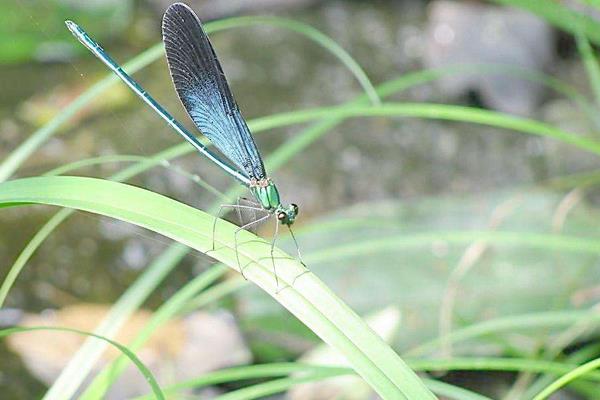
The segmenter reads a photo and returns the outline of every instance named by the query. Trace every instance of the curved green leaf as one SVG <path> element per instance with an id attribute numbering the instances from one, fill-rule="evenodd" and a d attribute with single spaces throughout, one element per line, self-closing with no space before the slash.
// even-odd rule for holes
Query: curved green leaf
<path id="1" fill-rule="evenodd" d="M 165 399 L 159 385 L 151 372 L 139 359 L 136 355 L 125 346 L 117 342 L 100 335 L 75 329 L 49 326 L 41 326 L 37 327 L 16 327 L 0 330 L 0 338 L 2 338 L 12 334 L 31 331 L 47 330 L 74 333 L 81 335 L 93 337 L 104 341 L 115 347 L 131 360 L 148 382 L 153 392 L 156 399 L 163 400 Z"/>
<path id="2" fill-rule="evenodd" d="M 343 63 L 352 73 L 360 84 L 367 95 L 371 103 L 376 105 L 381 103 L 379 96 L 373 85 L 362 68 L 350 55 L 350 54 L 329 37 L 311 26 L 294 20 L 273 16 L 242 16 L 213 22 L 211 26 L 214 31 L 231 28 L 254 25 L 269 25 L 293 31 L 304 35 L 317 43 L 329 51 Z"/>
<path id="3" fill-rule="evenodd" d="M 384 103 L 378 106 L 348 106 L 324 107 L 284 113 L 254 120 L 252 125 L 253 129 L 268 129 L 281 126 L 296 124 L 323 118 L 380 117 L 407 117 L 467 122 L 507 129 L 529 134 L 550 137 L 575 146 L 581 149 L 600 155 L 600 142 L 567 132 L 536 120 L 514 116 L 507 114 L 470 107 L 430 103 Z"/>
<path id="4" fill-rule="evenodd" d="M 388 345 L 380 338 L 352 311 L 340 300 L 312 273 L 307 273 L 300 263 L 277 248 L 272 259 L 269 243 L 247 231 L 240 231 L 236 242 L 235 233 L 238 227 L 221 219 L 213 239 L 212 230 L 213 216 L 168 198 L 146 190 L 127 185 L 99 179 L 75 177 L 36 177 L 6 182 L 0 185 L 0 204 L 29 203 L 48 204 L 78 209 L 116 218 L 150 229 L 203 252 L 236 270 L 243 266 L 245 276 L 263 289 L 298 318 L 326 342 L 346 357 L 354 369 L 384 398 L 415 399 L 433 399 L 433 395 Z M 277 267 L 278 287 L 272 267 Z M 213 251 L 213 240 L 216 245 Z"/>
<path id="5" fill-rule="evenodd" d="M 537 395 L 535 396 L 533 400 L 542 400 L 546 399 L 551 395 L 570 382 L 575 380 L 583 376 L 600 367 L 600 358 L 598 358 L 582 365 L 565 374 L 549 385 Z"/>

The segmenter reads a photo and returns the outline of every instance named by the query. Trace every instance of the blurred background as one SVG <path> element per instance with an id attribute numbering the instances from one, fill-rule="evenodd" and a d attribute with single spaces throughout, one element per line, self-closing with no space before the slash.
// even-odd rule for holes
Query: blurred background
<path id="1" fill-rule="evenodd" d="M 508 316 L 592 309 L 600 298 L 599 251 L 600 160 L 595 153 L 549 138 L 464 122 L 382 117 L 346 119 L 272 173 L 286 202 L 299 203 L 298 241 L 311 269 L 363 316 L 382 312 L 381 329 L 400 353 L 419 355 L 416 347 L 456 328 Z M 375 85 L 412 74 L 430 71 L 385 101 L 441 103 L 477 107 L 540 121 L 547 125 L 592 140 L 600 140 L 600 115 L 591 71 L 573 34 L 528 11 L 487 1 L 370 1 L 330 0 L 188 1 L 203 21 L 242 15 L 276 15 L 301 21 L 326 34 L 351 54 Z M 62 22 L 69 17 L 80 24 L 121 64 L 161 41 L 160 22 L 169 0 L 44 1 L 4 0 L 0 6 L 0 160 L 5 159 L 34 132 L 47 124 L 78 96 L 109 72 L 72 37 Z M 60 225 L 29 260 L 10 291 L 0 316 L 3 326 L 31 321 L 93 329 L 107 310 L 153 261 L 171 245 L 169 240 L 126 223 L 79 212 Z M 363 94 L 357 79 L 331 53 L 297 33 L 277 27 L 257 25 L 218 32 L 210 36 L 240 107 L 248 120 L 277 113 L 346 103 Z M 161 379 L 185 377 L 172 371 L 200 372 L 224 366 L 297 359 L 320 342 L 268 296 L 242 282 L 230 295 L 178 316 L 154 342 L 156 361 L 172 357 L 174 366 Z M 67 122 L 13 176 L 35 176 L 77 160 L 110 155 L 150 156 L 182 141 L 121 84 L 114 86 Z M 40 398 L 80 343 L 80 337 L 58 334 L 50 339 L 15 337 L 0 342 L 0 392 L 5 399 Z M 205 210 L 218 199 L 187 174 L 196 175 L 223 192 L 235 182 L 200 156 L 191 154 L 128 181 Z M 596 341 L 593 323 L 558 328 L 530 329 L 492 340 L 473 341 L 444 351 L 469 355 L 535 355 L 550 348 L 563 355 Z M 4 277 L 33 235 L 58 210 L 39 206 L 4 209 L 0 214 L 0 277 Z M 193 277 L 215 264 L 210 257 L 193 252 L 183 257 L 144 304 L 146 310 L 155 310 Z M 517 373 L 447 373 L 443 379 L 498 398 L 520 398 Z M 182 122 L 191 126 L 174 92 L 164 57 L 135 74 L 135 78 Z M 264 158 L 311 125 L 305 124 L 260 133 L 255 137 Z M 75 175 L 109 177 L 132 162 L 109 162 L 68 172 Z M 549 2 L 582 15 L 600 25 L 600 13 L 585 1 Z M 136 377 L 114 389 L 113 399 L 145 393 L 144 381 Z M 210 341 L 214 354 L 183 360 L 181 355 Z M 139 311 L 131 329 L 149 319 L 150 311 Z M 589 398 L 574 390 L 564 392 L 564 399 Z M 569 339 L 552 349 L 550 341 L 565 336 Z M 211 389 L 207 396 L 231 389 L 222 385 Z M 281 245 L 293 254 L 294 244 L 282 239 Z M 305 394 L 286 394 L 293 398 L 320 398 Z M 206 330 L 214 333 L 213 338 L 199 338 Z"/>

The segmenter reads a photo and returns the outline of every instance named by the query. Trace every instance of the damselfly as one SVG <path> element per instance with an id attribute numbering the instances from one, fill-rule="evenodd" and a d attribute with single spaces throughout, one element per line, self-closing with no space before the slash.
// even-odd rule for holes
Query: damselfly
<path id="1" fill-rule="evenodd" d="M 188 6 L 182 3 L 175 3 L 168 8 L 163 17 L 162 30 L 167 59 L 171 76 L 177 93 L 185 109 L 196 126 L 236 167 L 232 166 L 206 147 L 190 132 L 164 109 L 155 99 L 134 80 L 80 27 L 72 21 L 66 21 L 66 25 L 76 38 L 107 66 L 165 121 L 172 128 L 200 152 L 249 189 L 256 200 L 256 206 L 222 205 L 213 225 L 213 251 L 216 222 L 223 208 L 243 208 L 267 211 L 266 215 L 239 227 L 235 234 L 235 247 L 239 270 L 243 273 L 238 251 L 238 233 L 242 230 L 274 216 L 276 218 L 275 231 L 271 244 L 271 253 L 276 280 L 275 262 L 273 256 L 275 242 L 280 224 L 289 227 L 291 235 L 298 248 L 296 240 L 290 227 L 298 216 L 298 206 L 294 204 L 282 205 L 277 188 L 272 180 L 267 176 L 262 159 L 251 134 L 230 89 L 218 59 L 198 17 Z M 298 256 L 301 262 L 301 256 L 298 249 Z"/>

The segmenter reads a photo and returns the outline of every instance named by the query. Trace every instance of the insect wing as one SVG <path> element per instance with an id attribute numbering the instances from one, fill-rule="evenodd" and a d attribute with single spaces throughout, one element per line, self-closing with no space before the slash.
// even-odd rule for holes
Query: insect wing
<path id="1" fill-rule="evenodd" d="M 263 163 L 255 143 L 235 101 L 213 48 L 196 14 L 185 4 L 175 3 L 169 7 L 165 13 L 162 26 L 163 36 L 170 73 L 179 97 L 190 117 L 203 134 L 210 139 L 219 150 L 252 178 L 261 179 L 266 177 Z"/>

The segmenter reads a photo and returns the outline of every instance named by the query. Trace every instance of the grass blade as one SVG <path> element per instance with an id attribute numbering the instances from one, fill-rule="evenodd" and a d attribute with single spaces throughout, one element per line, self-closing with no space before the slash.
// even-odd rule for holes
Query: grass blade
<path id="1" fill-rule="evenodd" d="M 585 321 L 589 323 L 600 323 L 600 314 L 592 310 L 566 310 L 564 311 L 553 311 L 518 315 L 499 318 L 486 321 L 471 325 L 451 332 L 447 337 L 434 339 L 408 351 L 406 354 L 413 356 L 427 354 L 436 350 L 444 341 L 454 343 L 461 342 L 490 335 L 494 335 L 502 331 L 517 331 L 528 330 L 538 328 L 557 328 L 569 326 L 575 323 Z"/>
<path id="2" fill-rule="evenodd" d="M 375 88 L 362 68 L 350 55 L 350 54 L 329 37 L 311 26 L 306 24 L 301 23 L 295 20 L 272 16 L 244 16 L 212 22 L 215 30 L 254 25 L 267 25 L 274 26 L 299 33 L 314 41 L 333 54 L 355 77 L 367 95 L 372 104 L 377 105 L 381 103 L 380 98 Z"/>
<path id="3" fill-rule="evenodd" d="M 257 129 L 269 129 L 286 125 L 290 125 L 328 117 L 334 118 L 367 117 L 408 117 L 454 121 L 474 123 L 512 130 L 529 134 L 550 137 L 575 146 L 581 149 L 600 155 L 600 142 L 573 134 L 535 120 L 514 116 L 507 114 L 469 107 L 429 103 L 385 103 L 379 106 L 356 106 L 324 107 L 280 114 L 254 120 L 253 127 Z"/>
<path id="4" fill-rule="evenodd" d="M 578 367 L 566 374 L 561 377 L 548 386 L 532 399 L 535 400 L 542 400 L 546 399 L 551 395 L 561 388 L 566 385 L 570 382 L 581 377 L 586 374 L 600 367 L 600 358 L 598 358 L 582 365 Z"/>
<path id="5" fill-rule="evenodd" d="M 186 247 L 178 244 L 172 246 L 158 257 L 125 292 L 115 303 L 94 331 L 94 336 L 99 335 L 107 339 L 115 336 L 128 319 L 141 305 L 158 285 L 179 262 L 187 252 Z M 86 341 L 76 352 L 62 372 L 66 377 L 75 375 L 84 378 L 90 373 L 94 365 L 95 361 L 99 359 L 106 346 L 93 341 Z M 75 392 L 80 385 L 77 379 L 67 380 L 67 386 L 53 385 L 44 397 L 65 397 L 65 393 Z"/>
<path id="6" fill-rule="evenodd" d="M 183 288 L 179 290 L 155 312 L 150 320 L 141 330 L 129 346 L 132 350 L 136 351 L 142 347 L 143 345 L 158 328 L 178 313 L 199 291 L 203 290 L 225 274 L 227 268 L 223 265 L 219 264 L 207 270 L 190 281 Z M 112 384 L 121 374 L 127 365 L 124 358 L 120 357 L 109 365 L 96 377 L 92 383 L 80 397 L 80 400 L 104 398 L 105 393 Z"/>
<path id="7" fill-rule="evenodd" d="M 286 287 L 282 290 L 277 286 L 271 267 L 270 244 L 246 231 L 240 231 L 237 248 L 234 237 L 237 226 L 221 220 L 214 239 L 218 246 L 210 255 L 219 261 L 233 268 L 238 269 L 238 256 L 244 268 L 245 276 L 264 290 L 296 316 L 327 343 L 344 355 L 356 371 L 384 398 L 429 399 L 434 398 L 415 374 L 361 319 L 344 304 L 312 273 L 307 273 L 299 262 L 276 248 L 274 261 L 278 268 L 279 281 Z M 146 228 L 171 238 L 205 253 L 212 248 L 212 216 L 201 211 L 152 192 L 122 184 L 98 179 L 74 177 L 36 177 L 6 182 L 0 185 L 0 203 L 7 206 L 28 203 L 50 204 L 78 209 L 117 218 Z"/>
<path id="8" fill-rule="evenodd" d="M 162 392 L 159 385 L 151 372 L 138 358 L 135 354 L 126 347 L 117 342 L 100 335 L 70 328 L 54 327 L 42 327 L 17 327 L 0 330 L 0 338 L 13 334 L 23 332 L 43 330 L 67 332 L 93 337 L 104 341 L 115 347 L 131 360 L 148 382 L 156 399 L 165 400 L 164 394 Z"/>

